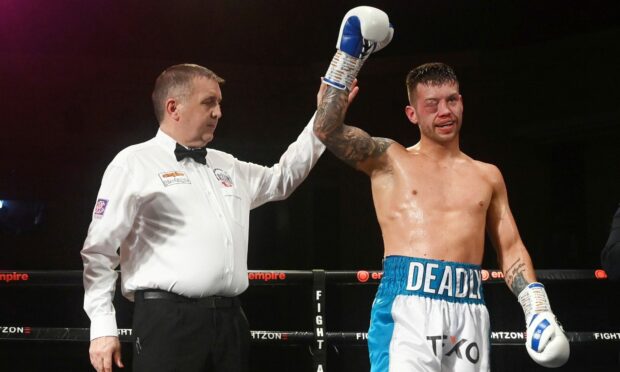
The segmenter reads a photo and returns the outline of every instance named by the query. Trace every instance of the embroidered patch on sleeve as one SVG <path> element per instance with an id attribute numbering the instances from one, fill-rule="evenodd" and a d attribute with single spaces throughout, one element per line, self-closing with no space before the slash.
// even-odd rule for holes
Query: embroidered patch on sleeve
<path id="1" fill-rule="evenodd" d="M 95 218 L 99 218 L 103 217 L 104 214 L 109 201 L 106 199 L 98 199 L 95 205 L 94 212 L 94 216 Z"/>

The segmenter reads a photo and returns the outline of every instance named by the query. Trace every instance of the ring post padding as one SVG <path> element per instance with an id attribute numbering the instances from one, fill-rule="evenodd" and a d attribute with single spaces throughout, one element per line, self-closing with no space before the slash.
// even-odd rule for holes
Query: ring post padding
<path id="1" fill-rule="evenodd" d="M 314 363 L 314 372 L 323 372 L 327 371 L 326 366 L 327 362 L 326 343 L 326 333 L 325 329 L 326 325 L 325 318 L 325 304 L 326 274 L 324 270 L 313 270 L 313 290 L 314 320 L 314 332 L 315 340 L 314 347 L 312 351 L 312 355 Z"/>

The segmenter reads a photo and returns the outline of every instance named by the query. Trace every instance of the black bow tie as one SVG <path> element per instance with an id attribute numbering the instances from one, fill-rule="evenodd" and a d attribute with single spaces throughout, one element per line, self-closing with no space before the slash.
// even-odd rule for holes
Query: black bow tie
<path id="1" fill-rule="evenodd" d="M 207 151 L 206 146 L 201 148 L 189 149 L 177 143 L 174 151 L 177 161 L 180 161 L 185 158 L 190 158 L 199 163 L 206 165 L 206 159 Z"/>

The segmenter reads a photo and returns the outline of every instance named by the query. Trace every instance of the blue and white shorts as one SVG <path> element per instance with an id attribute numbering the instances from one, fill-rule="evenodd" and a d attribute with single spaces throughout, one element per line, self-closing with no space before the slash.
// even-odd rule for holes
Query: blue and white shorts
<path id="1" fill-rule="evenodd" d="M 488 312 L 484 302 L 480 266 L 471 264 L 398 256 L 387 256 L 384 261 L 384 273 L 372 307 L 368 339 L 371 367 L 371 372 L 450 371 L 469 372 L 490 370 L 490 325 Z"/>

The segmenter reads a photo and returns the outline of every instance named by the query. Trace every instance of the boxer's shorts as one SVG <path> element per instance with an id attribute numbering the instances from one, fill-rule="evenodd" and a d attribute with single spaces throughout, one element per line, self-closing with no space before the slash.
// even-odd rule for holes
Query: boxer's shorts
<path id="1" fill-rule="evenodd" d="M 384 261 L 384 272 L 372 308 L 368 339 L 371 367 L 371 372 L 452 371 L 465 372 L 490 370 L 490 333 L 489 316 L 484 302 L 480 266 L 471 264 L 397 256 L 387 256 Z"/>

